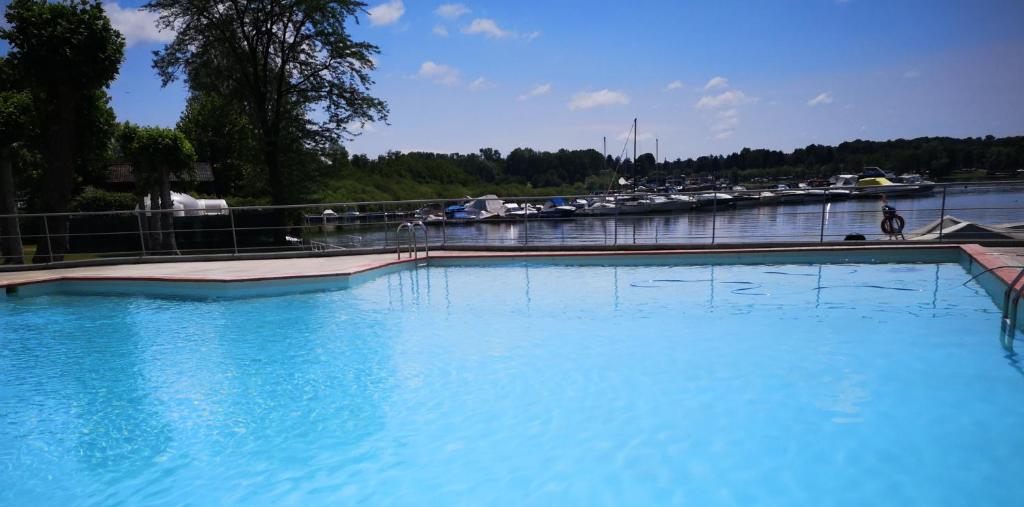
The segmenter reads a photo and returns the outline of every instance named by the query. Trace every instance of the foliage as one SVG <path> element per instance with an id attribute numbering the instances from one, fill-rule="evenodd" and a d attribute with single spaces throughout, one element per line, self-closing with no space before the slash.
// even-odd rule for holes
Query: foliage
<path id="1" fill-rule="evenodd" d="M 77 177 L 94 175 L 105 156 L 114 123 L 106 88 L 115 77 L 123 57 L 124 39 L 112 26 L 99 0 L 68 0 L 52 3 L 42 0 L 13 0 L 7 7 L 5 16 L 9 26 L 0 30 L 0 37 L 10 45 L 7 61 L 16 80 L 15 87 L 28 93 L 34 106 L 31 122 L 38 134 L 27 141 L 31 149 L 40 154 L 41 170 L 32 185 L 45 211 L 64 212 L 71 200 Z M 59 260 L 67 248 L 67 220 L 53 220 L 54 253 L 42 248 L 37 254 L 37 260 Z"/>
<path id="2" fill-rule="evenodd" d="M 908 140 L 871 141 L 859 140 L 842 143 L 834 147 L 813 144 L 787 153 L 775 150 L 745 148 L 739 152 L 726 155 L 712 155 L 659 164 L 657 170 L 663 175 L 687 174 L 692 175 L 712 174 L 725 175 L 733 172 L 744 181 L 756 178 L 800 178 L 825 177 L 841 173 L 857 174 L 865 166 L 878 166 L 897 173 L 923 173 L 937 179 L 949 178 L 956 170 L 983 168 L 994 174 L 1004 174 L 1024 167 L 1024 137 L 998 138 L 987 136 L 983 138 L 970 138 L 926 137 Z"/>
<path id="3" fill-rule="evenodd" d="M 175 31 L 175 39 L 156 54 L 154 65 L 166 85 L 184 74 L 192 91 L 214 95 L 225 101 L 234 102 L 238 110 L 245 112 L 254 131 L 262 164 L 266 171 L 268 190 L 276 204 L 285 203 L 296 191 L 291 183 L 309 181 L 304 177 L 288 178 L 286 172 L 302 171 L 305 166 L 300 163 L 310 150 L 317 150 L 354 134 L 354 126 L 370 121 L 386 121 L 387 103 L 368 94 L 372 81 L 368 73 L 375 67 L 371 56 L 379 52 L 375 45 L 352 40 L 345 25 L 366 6 L 362 2 L 347 0 L 242 0 L 214 9 L 206 0 L 151 0 L 144 8 L 159 14 L 159 27 Z"/>
<path id="4" fill-rule="evenodd" d="M 84 192 L 75 198 L 69 207 L 70 210 L 76 212 L 93 212 L 110 211 L 133 210 L 137 203 L 136 197 L 132 193 L 118 192 L 113 192 L 91 187 L 87 187 Z"/>
<path id="5" fill-rule="evenodd" d="M 210 163 L 214 176 L 215 191 L 222 195 L 236 194 L 242 191 L 266 193 L 266 174 L 259 168 L 254 130 L 244 112 L 235 104 L 211 93 L 194 92 L 188 98 L 183 112 L 177 124 L 177 130 L 183 133 L 193 146 L 199 160 Z"/>
<path id="6" fill-rule="evenodd" d="M 132 164 L 136 181 L 142 193 L 148 193 L 150 189 L 159 185 L 164 173 L 182 178 L 193 172 L 196 155 L 192 146 L 182 133 L 172 129 L 156 127 L 139 127 L 126 123 L 121 129 L 119 135 L 119 143 Z"/>

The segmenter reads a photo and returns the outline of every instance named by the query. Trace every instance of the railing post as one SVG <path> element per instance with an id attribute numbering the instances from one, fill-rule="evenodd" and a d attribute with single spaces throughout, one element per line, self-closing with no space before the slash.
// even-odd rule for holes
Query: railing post
<path id="1" fill-rule="evenodd" d="M 447 201 L 442 200 L 441 203 L 442 230 L 442 249 L 446 246 L 447 241 L 446 228 L 446 215 Z M 399 240 L 397 233 L 396 234 L 396 242 L 400 241 Z"/>
<path id="2" fill-rule="evenodd" d="M 715 244 L 716 238 L 717 216 L 717 191 L 714 191 L 713 196 L 713 213 L 712 232 L 711 245 Z"/>
<path id="3" fill-rule="evenodd" d="M 828 195 L 826 190 L 825 197 L 822 202 L 820 230 L 819 243 L 824 243 L 824 235 L 826 219 L 826 208 L 828 200 Z"/>
<path id="4" fill-rule="evenodd" d="M 230 221 L 234 255 L 238 255 L 238 248 L 236 232 L 234 216 L 232 208 L 228 208 L 229 215 Z"/>
<path id="5" fill-rule="evenodd" d="M 141 216 L 141 210 L 135 213 L 137 221 L 141 250 L 142 256 L 145 257 L 146 255 L 145 236 Z"/>
<path id="6" fill-rule="evenodd" d="M 386 250 L 388 246 L 388 224 L 389 226 L 388 217 L 387 207 L 383 207 L 384 221 L 384 244 L 383 246 Z"/>
<path id="7" fill-rule="evenodd" d="M 617 232 L 620 214 L 617 207 L 613 217 L 614 222 L 613 232 L 614 236 L 613 243 L 614 246 L 617 246 L 618 234 Z"/>
<path id="8" fill-rule="evenodd" d="M 48 225 L 48 216 L 44 215 L 43 218 L 45 238 L 48 249 L 49 254 L 48 254 L 46 262 L 49 263 L 53 261 L 54 253 L 52 247 Z"/>
<path id="9" fill-rule="evenodd" d="M 529 246 L 529 235 L 528 220 L 530 204 L 528 201 L 524 207 L 524 246 Z"/>
<path id="10" fill-rule="evenodd" d="M 940 217 L 939 232 L 939 242 L 943 242 L 944 220 L 946 204 L 946 195 L 948 187 L 944 185 L 943 192 L 941 202 Z"/>

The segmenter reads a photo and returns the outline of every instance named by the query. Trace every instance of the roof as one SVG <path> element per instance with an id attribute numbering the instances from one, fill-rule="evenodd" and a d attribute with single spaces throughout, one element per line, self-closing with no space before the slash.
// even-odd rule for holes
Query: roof
<path id="1" fill-rule="evenodd" d="M 128 163 L 118 163 L 108 166 L 107 171 L 107 181 L 111 183 L 135 183 L 132 164 Z M 186 181 L 205 182 L 213 182 L 214 178 L 211 166 L 208 162 L 198 162 L 194 164 L 195 173 L 194 178 L 185 178 Z M 173 173 L 170 178 L 170 181 L 180 181 Z"/>

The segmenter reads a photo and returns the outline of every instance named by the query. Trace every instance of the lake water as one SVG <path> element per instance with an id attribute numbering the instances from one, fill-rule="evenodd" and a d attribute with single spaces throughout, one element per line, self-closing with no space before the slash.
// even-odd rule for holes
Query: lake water
<path id="1" fill-rule="evenodd" d="M 498 222 L 452 225 L 430 227 L 431 244 L 492 245 L 642 244 L 665 243 L 740 243 L 759 242 L 841 240 L 848 234 L 859 233 L 870 239 L 885 239 L 879 228 L 882 218 L 880 201 L 875 199 L 852 199 L 838 202 L 755 206 L 745 208 L 640 216 L 604 217 L 584 217 L 566 220 L 545 220 L 531 219 L 527 222 Z M 974 222 L 991 225 L 1024 221 L 1024 185 L 987 189 L 950 187 L 946 193 L 945 214 Z M 927 196 L 889 198 L 889 202 L 906 221 L 905 234 L 938 220 L 943 208 L 943 195 L 941 190 Z M 324 236 L 324 241 L 347 246 L 379 246 L 396 244 L 394 226 L 370 228 L 349 226 Z"/>

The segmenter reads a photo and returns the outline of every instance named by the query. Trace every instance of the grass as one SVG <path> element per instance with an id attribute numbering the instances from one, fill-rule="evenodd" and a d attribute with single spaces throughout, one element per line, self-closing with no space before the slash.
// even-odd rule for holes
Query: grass
<path id="1" fill-rule="evenodd" d="M 76 254 L 65 254 L 64 259 L 65 261 L 78 260 L 82 260 L 99 258 L 98 254 L 82 253 L 78 253 Z M 24 245 L 23 260 L 25 264 L 30 264 L 36 252 L 36 245 Z"/>

